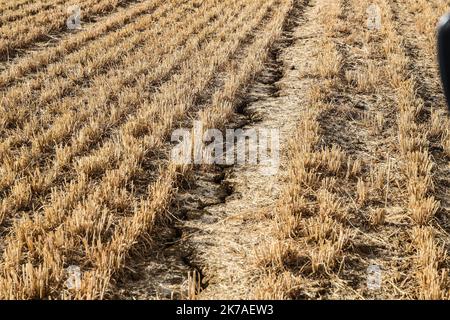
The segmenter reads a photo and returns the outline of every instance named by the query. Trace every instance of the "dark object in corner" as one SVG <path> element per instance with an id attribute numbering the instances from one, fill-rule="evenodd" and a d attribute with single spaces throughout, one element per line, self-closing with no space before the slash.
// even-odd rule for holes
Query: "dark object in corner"
<path id="1" fill-rule="evenodd" d="M 447 99 L 447 105 L 450 111 L 450 13 L 442 17 L 439 23 L 437 36 L 438 40 L 438 57 L 443 88 Z"/>

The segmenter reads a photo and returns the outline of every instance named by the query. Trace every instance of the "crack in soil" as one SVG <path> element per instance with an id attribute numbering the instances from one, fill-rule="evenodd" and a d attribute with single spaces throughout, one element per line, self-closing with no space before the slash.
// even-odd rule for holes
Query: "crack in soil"
<path id="1" fill-rule="evenodd" d="M 279 191 L 279 176 L 263 176 L 257 166 L 246 165 L 231 165 L 197 166 L 177 194 L 171 211 L 174 223 L 169 226 L 161 227 L 159 245 L 150 246 L 154 251 L 141 254 L 141 259 L 134 259 L 131 267 L 125 272 L 116 285 L 116 298 L 129 299 L 171 299 L 188 298 L 189 274 L 195 271 L 200 279 L 201 291 L 200 298 L 242 298 L 251 296 L 251 285 L 255 275 L 252 270 L 245 270 L 255 248 L 262 242 L 266 235 L 264 229 L 269 223 L 267 208 L 276 201 Z M 301 57 L 289 50 L 296 41 L 310 41 L 296 34 L 296 29 L 305 21 L 302 19 L 304 11 L 309 5 L 310 1 L 295 1 L 283 25 L 283 35 L 270 48 L 264 69 L 254 79 L 253 83 L 242 89 L 234 118 L 226 127 L 232 129 L 248 129 L 279 128 L 282 147 L 286 143 L 301 114 L 301 107 L 306 104 L 299 101 L 298 95 L 288 94 L 301 89 L 313 80 L 294 88 L 291 77 L 297 77 L 300 72 L 295 64 L 300 64 Z M 257 219 L 261 214 L 266 219 Z"/>
<path id="2" fill-rule="evenodd" d="M 267 216 L 266 208 L 273 205 L 279 194 L 279 176 L 263 177 L 256 168 L 249 165 L 237 165 L 230 167 L 217 166 L 214 170 L 220 170 L 222 179 L 219 184 L 229 186 L 232 191 L 222 201 L 203 208 L 203 216 L 196 220 L 187 220 L 184 226 L 189 237 L 188 241 L 194 249 L 192 260 L 196 261 L 195 265 L 200 267 L 204 282 L 208 284 L 200 295 L 201 298 L 238 298 L 251 297 L 255 276 L 255 270 L 246 269 L 256 247 L 261 243 L 265 236 L 264 230 L 267 225 L 267 219 L 258 219 L 258 215 Z M 236 115 L 231 128 L 238 129 L 280 128 L 283 142 L 287 141 L 288 134 L 294 126 L 300 113 L 297 105 L 279 102 L 289 97 L 283 96 L 283 84 L 291 85 L 291 81 L 282 81 L 286 74 L 286 70 L 296 70 L 295 66 L 289 64 L 284 54 L 299 38 L 294 35 L 296 29 L 300 24 L 299 18 L 310 2 L 301 3 L 297 2 L 285 21 L 283 28 L 283 36 L 272 46 L 264 69 L 256 78 L 253 84 L 242 93 L 241 102 L 236 109 Z M 211 216 L 220 220 L 212 224 L 203 222 L 202 218 Z M 200 176 L 207 171 L 199 171 Z"/>

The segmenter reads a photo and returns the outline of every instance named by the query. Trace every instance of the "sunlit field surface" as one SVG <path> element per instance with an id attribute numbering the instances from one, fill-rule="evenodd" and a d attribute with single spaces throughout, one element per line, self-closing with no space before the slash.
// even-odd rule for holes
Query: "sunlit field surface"
<path id="1" fill-rule="evenodd" d="M 450 244 L 450 123 L 436 63 L 436 24 L 449 7 L 446 0 L 426 0 L 99 0 L 0 0 L 0 299 L 449 299 L 450 288 L 448 251 Z M 252 165 L 176 163 L 171 157 L 173 131 L 182 127 L 191 128 L 196 120 L 206 128 L 276 129 L 280 136 L 281 163 L 276 173 L 261 175 Z"/>

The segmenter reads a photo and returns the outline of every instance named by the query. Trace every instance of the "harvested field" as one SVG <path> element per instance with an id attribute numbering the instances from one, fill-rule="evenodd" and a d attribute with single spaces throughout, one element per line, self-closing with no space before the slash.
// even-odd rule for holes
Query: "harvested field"
<path id="1" fill-rule="evenodd" d="M 449 7 L 444 0 L 170 0 L 73 0 L 0 1 L 0 299 L 450 299 L 450 120 L 436 62 L 436 24 Z M 261 163 L 239 163 L 240 150 L 225 150 L 226 163 L 210 162 L 205 149 L 199 153 L 204 161 L 175 161 L 173 135 L 186 127 L 194 139 L 215 128 L 207 140 L 220 148 L 229 144 L 219 139 L 224 132 L 262 132 L 270 128 L 272 143 L 268 148 L 272 156 L 279 151 L 280 159 L 275 171 L 261 171 Z M 73 30 L 67 20 L 77 9 L 81 14 L 80 25 Z"/>

